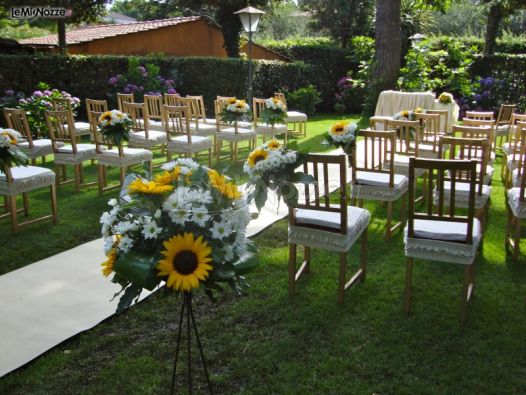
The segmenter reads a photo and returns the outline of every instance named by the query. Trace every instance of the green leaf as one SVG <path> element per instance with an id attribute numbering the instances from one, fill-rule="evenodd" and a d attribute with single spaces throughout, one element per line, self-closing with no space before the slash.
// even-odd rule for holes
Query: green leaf
<path id="1" fill-rule="evenodd" d="M 160 283 L 161 278 L 157 276 L 156 266 L 159 260 L 159 257 L 155 255 L 145 254 L 134 251 L 131 251 L 120 256 L 116 261 L 114 265 L 114 269 L 117 274 L 127 279 L 133 283 L 133 286 L 144 288 L 151 291 Z"/>
<path id="2" fill-rule="evenodd" d="M 247 273 L 251 271 L 258 266 L 260 262 L 258 256 L 254 254 L 245 254 L 244 256 L 240 257 L 238 261 L 234 265 L 235 271 L 237 275 L 242 275 Z"/>
<path id="3" fill-rule="evenodd" d="M 219 264 L 215 265 L 211 277 L 218 280 L 219 281 L 225 281 L 230 280 L 235 277 L 236 273 L 234 266 L 230 263 L 222 263 L 224 264 Z"/>
<path id="4" fill-rule="evenodd" d="M 312 183 L 315 181 L 313 176 L 307 174 L 302 172 L 297 172 L 293 174 L 292 181 L 298 183 L 303 183 L 307 184 Z"/>
<path id="5" fill-rule="evenodd" d="M 142 287 L 136 286 L 132 284 L 128 287 L 126 289 L 124 293 L 121 297 L 118 304 L 116 311 L 116 313 L 120 313 L 130 306 L 133 303 L 134 299 L 138 298 L 139 297 L 141 292 L 142 292 Z"/>
<path id="6" fill-rule="evenodd" d="M 256 205 L 258 211 L 262 211 L 261 210 L 265 204 L 267 199 L 267 189 L 264 183 L 259 183 L 255 186 L 254 197 Z"/>

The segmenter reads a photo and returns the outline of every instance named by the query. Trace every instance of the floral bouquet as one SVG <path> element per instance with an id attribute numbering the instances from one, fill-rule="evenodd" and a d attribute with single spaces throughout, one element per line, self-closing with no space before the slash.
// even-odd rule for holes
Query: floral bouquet
<path id="1" fill-rule="evenodd" d="M 352 151 L 355 146 L 356 142 L 356 136 L 357 124 L 352 122 L 345 121 L 334 123 L 325 135 L 326 141 L 331 145 L 337 147 L 342 148 L 349 158 L 349 164 L 351 164 L 351 157 Z"/>
<path id="2" fill-rule="evenodd" d="M 0 128 L 0 171 L 5 171 L 5 167 L 11 167 L 14 165 L 21 165 L 25 166 L 27 162 L 28 158 L 20 149 L 17 145 L 17 141 L 21 139 L 21 135 L 16 131 L 12 129 L 6 129 Z"/>
<path id="3" fill-rule="evenodd" d="M 273 126 L 277 123 L 283 123 L 286 115 L 287 108 L 285 104 L 280 100 L 274 97 L 266 99 L 265 106 L 261 112 L 261 118 L 263 122 L 269 125 Z"/>
<path id="4" fill-rule="evenodd" d="M 423 113 L 426 111 L 421 108 L 418 107 L 413 110 L 404 110 L 397 113 L 393 116 L 394 120 L 413 121 L 416 119 L 416 114 Z"/>
<path id="5" fill-rule="evenodd" d="M 298 197 L 298 192 L 294 182 L 309 183 L 314 181 L 313 177 L 300 172 L 295 172 L 295 169 L 304 162 L 304 155 L 280 145 L 277 140 L 272 140 L 267 143 L 260 146 L 250 153 L 247 160 L 244 165 L 244 171 L 248 174 L 249 178 L 247 185 L 249 191 L 248 200 L 254 199 L 259 212 L 267 201 L 268 189 L 275 191 L 278 197 L 278 203 L 282 197 L 286 204 L 293 207 L 297 205 Z"/>
<path id="6" fill-rule="evenodd" d="M 112 140 L 117 145 L 121 144 L 122 140 L 129 141 L 129 132 L 132 122 L 128 115 L 118 110 L 105 111 L 99 118 L 98 121 L 100 132 L 104 137 Z"/>
<path id="7" fill-rule="evenodd" d="M 227 105 L 221 113 L 220 115 L 222 121 L 230 124 L 236 122 L 246 119 L 250 119 L 250 108 L 248 104 L 244 100 L 240 100 L 234 97 L 227 100 Z"/>
<path id="8" fill-rule="evenodd" d="M 166 288 L 179 292 L 189 292 L 203 285 L 206 294 L 212 298 L 214 290 L 222 291 L 219 282 L 227 283 L 240 293 L 245 285 L 243 275 L 258 264 L 254 249 L 246 236 L 246 227 L 251 218 L 245 200 L 234 184 L 216 171 L 208 169 L 189 159 L 179 159 L 163 166 L 164 172 L 153 179 L 136 178 L 128 184 L 127 191 L 132 200 L 120 206 L 116 199 L 108 201 L 112 209 L 101 216 L 102 234 L 105 238 L 105 249 L 108 259 L 102 264 L 104 277 L 114 273 L 112 281 L 121 285 L 123 292 L 117 308 L 118 313 L 129 306 L 140 294 L 143 288 L 152 290 L 164 281 Z"/>
<path id="9" fill-rule="evenodd" d="M 453 102 L 453 95 L 447 92 L 443 92 L 443 93 L 439 95 L 438 99 L 439 103 L 447 105 Z"/>

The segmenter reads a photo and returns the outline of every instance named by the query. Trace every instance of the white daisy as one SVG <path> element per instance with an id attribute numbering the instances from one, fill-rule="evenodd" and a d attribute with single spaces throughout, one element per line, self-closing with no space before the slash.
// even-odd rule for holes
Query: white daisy
<path id="1" fill-rule="evenodd" d="M 109 205 L 113 207 L 117 206 L 118 204 L 118 203 L 117 199 L 113 198 L 108 201 L 108 205 Z"/>
<path id="2" fill-rule="evenodd" d="M 121 238 L 118 245 L 118 249 L 124 253 L 127 253 L 132 247 L 134 242 L 135 241 L 127 236 L 125 236 Z"/>
<path id="3" fill-rule="evenodd" d="M 207 222 L 210 218 L 207 208 L 203 206 L 198 206 L 200 207 L 196 207 L 192 208 L 192 221 L 196 223 L 198 225 L 202 227 L 205 227 Z"/>
<path id="4" fill-rule="evenodd" d="M 113 237 L 105 237 L 104 240 L 104 251 L 107 256 L 108 256 L 112 249 L 114 244 L 114 241 Z"/>
<path id="5" fill-rule="evenodd" d="M 176 224 L 180 225 L 184 225 L 186 223 L 185 222 L 189 221 L 191 210 L 191 205 L 180 205 L 182 206 L 177 206 L 176 208 L 169 211 L 168 212 L 169 215 L 171 220 Z"/>
<path id="6" fill-rule="evenodd" d="M 211 229 L 212 235 L 213 238 L 218 239 L 223 239 L 224 237 L 228 237 L 232 232 L 232 228 L 229 222 L 214 222 L 214 223 Z"/>
<path id="7" fill-rule="evenodd" d="M 161 215 L 161 210 L 157 209 L 154 214 L 154 218 L 159 219 L 160 219 Z"/>
<path id="8" fill-rule="evenodd" d="M 158 224 L 154 221 L 149 221 L 145 223 L 143 228 L 142 233 L 145 239 L 156 239 L 158 235 L 162 232 L 163 229 L 157 225 Z"/>

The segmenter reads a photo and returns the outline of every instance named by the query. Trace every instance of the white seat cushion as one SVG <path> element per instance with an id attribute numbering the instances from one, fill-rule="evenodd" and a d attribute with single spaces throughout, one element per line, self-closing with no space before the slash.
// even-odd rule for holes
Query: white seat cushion
<path id="1" fill-rule="evenodd" d="M 148 121 L 149 132 L 151 130 L 160 131 L 164 131 L 165 129 L 163 124 L 162 121 L 158 120 L 150 119 Z"/>
<path id="2" fill-rule="evenodd" d="M 131 132 L 130 134 L 129 147 L 138 147 L 143 148 L 150 149 L 167 141 L 167 137 L 166 132 L 162 131 L 154 130 L 148 130 L 148 139 L 146 139 L 146 135 L 145 131 Z"/>
<path id="3" fill-rule="evenodd" d="M 122 167 L 126 167 L 145 162 L 151 161 L 153 158 L 153 153 L 147 149 L 135 148 L 124 147 L 123 152 L 124 156 L 120 158 L 118 149 L 116 148 L 109 150 L 107 150 L 100 154 L 97 154 L 96 158 L 101 165 Z"/>
<path id="4" fill-rule="evenodd" d="M 77 153 L 75 154 L 73 153 L 73 149 L 71 145 L 60 147 L 55 155 L 55 164 L 79 164 L 87 160 L 94 159 L 97 153 L 95 145 L 91 144 L 76 144 Z"/>
<path id="5" fill-rule="evenodd" d="M 403 175 L 408 176 L 409 170 L 409 160 L 410 156 L 406 155 L 396 154 L 394 156 L 394 167 L 395 173 Z M 415 170 L 416 177 L 419 177 L 427 171 L 424 169 L 419 168 Z M 383 169 L 389 169 L 389 162 L 385 162 L 382 166 Z"/>
<path id="6" fill-rule="evenodd" d="M 14 195 L 26 192 L 40 188 L 52 185 L 55 183 L 55 173 L 51 170 L 46 168 L 34 166 L 16 166 L 11 168 L 11 173 L 13 178 L 13 182 L 8 183 L 6 176 L 3 172 L 0 171 L 0 194 L 9 195 Z"/>
<path id="7" fill-rule="evenodd" d="M 424 158 L 436 159 L 438 156 L 438 146 L 434 147 L 432 143 L 427 143 L 423 142 L 425 143 L 419 143 L 418 148 L 418 156 Z"/>
<path id="8" fill-rule="evenodd" d="M 473 221 L 472 244 L 461 243 L 466 240 L 467 230 L 467 224 L 444 221 L 422 220 L 414 219 L 414 233 L 415 237 L 408 238 L 408 226 L 405 227 L 404 232 L 405 255 L 409 257 L 444 262 L 448 262 L 462 264 L 472 264 L 474 260 L 481 238 L 481 231 L 480 222 L 476 219 Z"/>
<path id="9" fill-rule="evenodd" d="M 198 122 L 200 123 L 213 125 L 215 126 L 217 121 L 215 120 L 217 119 L 204 118 L 206 119 L 199 119 Z"/>
<path id="10" fill-rule="evenodd" d="M 75 133 L 81 136 L 86 135 L 90 135 L 91 133 L 91 128 L 89 122 L 77 121 L 74 124 Z M 64 125 L 66 131 L 67 130 L 68 130 L 68 124 Z"/>
<path id="11" fill-rule="evenodd" d="M 307 122 L 307 115 L 303 113 L 296 111 L 287 111 L 284 121 L 289 123 L 298 122 Z"/>
<path id="12" fill-rule="evenodd" d="M 506 136 L 510 135 L 509 134 L 510 129 L 510 125 L 500 125 L 495 128 L 495 137 Z"/>
<path id="13" fill-rule="evenodd" d="M 190 129 L 191 133 L 200 136 L 211 136 L 215 135 L 217 131 L 217 127 L 215 123 L 214 124 L 210 124 L 202 122 L 198 122 L 196 128 L 196 123 L 191 121 L 190 125 Z"/>
<path id="14" fill-rule="evenodd" d="M 456 207 L 463 208 L 467 208 L 469 201 L 469 192 L 470 184 L 466 182 L 455 182 L 455 203 Z M 489 199 L 491 191 L 491 187 L 487 185 L 483 185 L 482 190 L 482 194 L 478 196 L 478 186 L 477 184 L 476 189 L 475 198 L 475 208 L 478 209 L 483 208 L 487 203 Z M 450 199 L 450 194 L 451 186 L 449 181 L 444 181 L 444 203 L 446 206 Z M 439 203 L 438 202 L 438 192 L 439 191 L 435 190 L 433 199 L 435 204 Z"/>
<path id="15" fill-rule="evenodd" d="M 385 173 L 370 172 L 364 171 L 357 171 L 356 174 L 357 179 L 356 182 L 351 184 L 351 194 L 352 198 L 369 200 L 394 201 L 401 197 L 407 191 L 408 185 L 408 179 L 405 175 L 395 174 L 394 177 L 394 183 L 393 187 L 389 187 L 389 174 Z"/>
<path id="16" fill-rule="evenodd" d="M 257 135 L 255 131 L 251 129 L 238 128 L 238 133 L 235 133 L 235 128 L 231 127 L 233 128 L 229 128 L 223 129 L 217 133 L 217 138 L 220 142 L 221 140 L 232 141 L 240 141 L 253 139 L 257 137 Z"/>
<path id="17" fill-rule="evenodd" d="M 25 154 L 31 159 L 36 158 L 47 155 L 53 154 L 52 143 L 50 139 L 34 139 L 33 142 L 33 148 L 29 148 L 29 142 L 25 141 L 23 142 L 19 142 L 18 145 Z M 64 142 L 58 142 L 55 144 L 59 147 L 64 147 Z"/>
<path id="18" fill-rule="evenodd" d="M 192 143 L 188 145 L 188 140 L 187 136 L 178 136 L 174 138 L 168 142 L 167 147 L 168 151 L 174 153 L 194 153 L 213 148 L 213 142 L 209 137 L 194 135 L 196 136 L 192 136 Z"/>
<path id="19" fill-rule="evenodd" d="M 506 155 L 508 155 L 512 154 L 513 146 L 513 144 L 511 144 L 508 142 L 507 142 L 502 145 L 502 149 L 503 149 Z"/>
<path id="20" fill-rule="evenodd" d="M 513 187 L 519 187 L 521 183 L 521 179 L 519 176 L 519 170 L 518 168 L 514 168 L 512 171 L 512 183 Z"/>
<path id="21" fill-rule="evenodd" d="M 522 218 L 526 218 L 526 202 L 520 202 L 520 187 L 513 187 L 507 191 L 508 202 L 511 209 L 515 217 Z"/>
<path id="22" fill-rule="evenodd" d="M 265 124 L 261 124 L 255 127 L 255 129 L 256 133 L 264 135 L 269 136 L 279 135 L 287 133 L 287 126 L 283 124 L 275 124 L 273 128 L 271 125 Z"/>
<path id="23" fill-rule="evenodd" d="M 338 231 L 340 227 L 340 214 L 332 212 L 300 209 L 296 210 L 296 219 L 298 224 L 294 226 L 289 226 L 289 243 L 297 244 L 315 248 L 333 251 L 344 252 L 348 251 L 368 226 L 370 219 L 370 215 L 367 210 L 352 206 L 348 206 L 347 224 L 348 228 L 347 233 L 342 235 Z M 322 226 L 331 229 L 336 231 L 323 230 L 302 226 L 303 225 Z"/>

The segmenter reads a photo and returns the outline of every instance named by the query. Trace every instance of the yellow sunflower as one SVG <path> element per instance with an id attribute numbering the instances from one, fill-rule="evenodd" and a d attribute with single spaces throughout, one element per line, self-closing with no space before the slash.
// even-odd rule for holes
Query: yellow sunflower
<path id="1" fill-rule="evenodd" d="M 236 107 L 240 109 L 244 108 L 245 106 L 245 102 L 244 100 L 241 100 L 237 101 Z"/>
<path id="2" fill-rule="evenodd" d="M 280 145 L 278 141 L 276 140 L 271 140 L 267 145 L 268 148 L 272 150 L 274 150 L 278 149 Z"/>
<path id="3" fill-rule="evenodd" d="M 9 139 L 11 144 L 16 144 L 17 142 L 16 138 L 13 137 L 10 133 L 6 132 L 2 132 L 3 137 L 4 136 L 7 136 Z"/>
<path id="4" fill-rule="evenodd" d="M 169 276 L 166 280 L 167 287 L 179 291 L 189 291 L 200 286 L 200 281 L 205 281 L 213 267 L 208 263 L 212 261 L 211 255 L 213 250 L 201 236 L 195 239 L 193 233 L 184 233 L 184 235 L 177 235 L 172 237 L 163 243 L 165 250 L 161 252 L 166 257 L 158 262 L 157 267 L 159 271 L 158 276 Z"/>
<path id="5" fill-rule="evenodd" d="M 209 170 L 208 173 L 210 184 L 217 190 L 222 194 L 233 200 L 238 199 L 242 196 L 238 190 L 236 185 L 231 182 L 227 182 L 224 175 L 220 175 L 217 171 L 213 170 Z"/>
<path id="6" fill-rule="evenodd" d="M 423 113 L 423 109 L 419 107 L 418 107 L 413 111 L 416 113 Z"/>
<path id="7" fill-rule="evenodd" d="M 227 100 L 228 104 L 235 104 L 237 102 L 237 98 L 233 97 Z"/>
<path id="8" fill-rule="evenodd" d="M 172 191 L 174 187 L 171 185 L 163 185 L 158 183 L 154 181 L 145 181 L 139 178 L 130 183 L 128 187 L 130 194 L 134 193 L 153 194 L 161 194 Z"/>
<path id="9" fill-rule="evenodd" d="M 112 117 L 112 115 L 111 111 L 107 111 L 100 115 L 98 122 L 101 123 L 104 121 L 110 121 Z"/>
<path id="10" fill-rule="evenodd" d="M 103 267 L 102 272 L 102 274 L 106 277 L 108 277 L 113 271 L 113 267 L 115 262 L 117 258 L 116 248 L 114 246 L 111 251 L 110 251 L 108 255 L 108 259 L 100 265 Z"/>
<path id="11" fill-rule="evenodd" d="M 247 160 L 250 168 L 254 168 L 257 163 L 268 158 L 268 152 L 263 149 L 259 148 L 250 153 Z"/>
<path id="12" fill-rule="evenodd" d="M 332 125 L 330 130 L 331 134 L 338 135 L 340 135 L 344 133 L 345 128 L 347 124 L 346 122 L 338 122 L 333 125 Z"/>
<path id="13" fill-rule="evenodd" d="M 409 116 L 409 111 L 406 110 L 401 112 L 401 116 L 404 117 L 408 118 Z"/>

